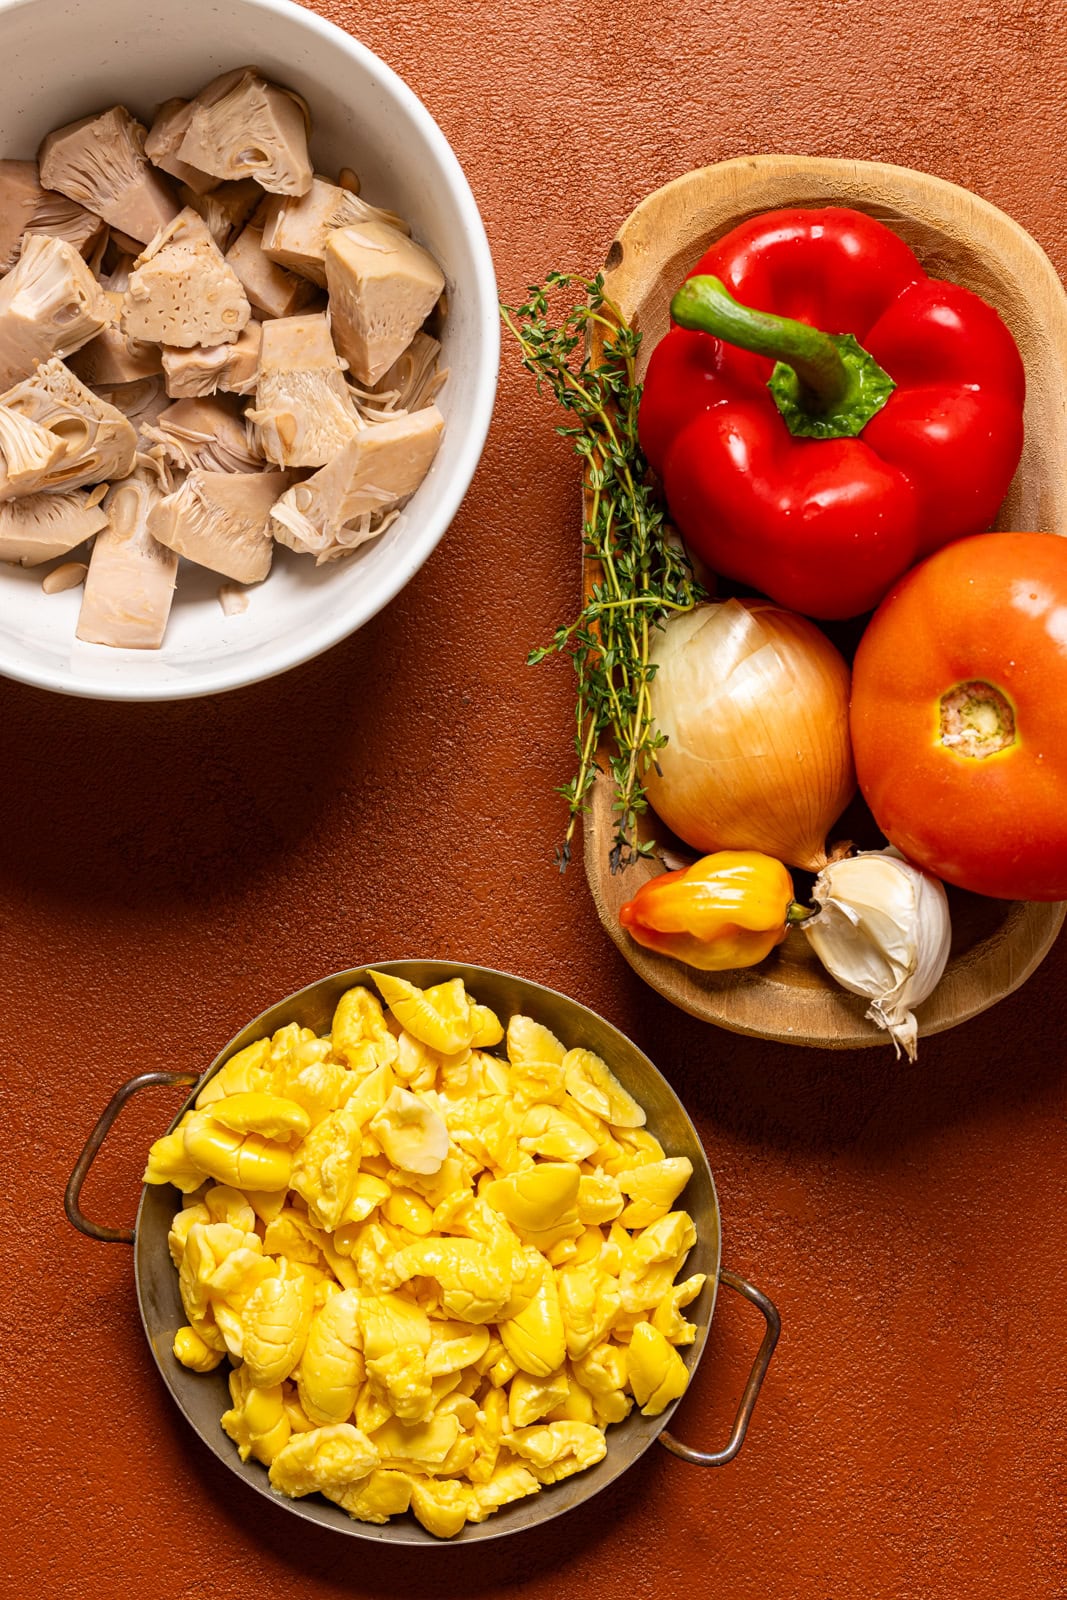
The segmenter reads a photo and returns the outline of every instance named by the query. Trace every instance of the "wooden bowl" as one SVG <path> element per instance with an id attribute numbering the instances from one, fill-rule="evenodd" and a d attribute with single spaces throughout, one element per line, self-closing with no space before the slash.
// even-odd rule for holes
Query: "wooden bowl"
<path id="1" fill-rule="evenodd" d="M 1010 218 L 978 197 L 944 180 L 890 165 L 795 156 L 764 156 L 730 161 L 689 173 L 647 197 L 625 222 L 606 254 L 604 289 L 643 336 L 638 376 L 668 326 L 670 297 L 700 256 L 734 226 L 763 211 L 789 206 L 847 205 L 878 218 L 907 242 L 929 274 L 966 285 L 996 307 L 1018 342 L 1026 370 L 1025 444 L 1021 463 L 994 526 L 1007 529 L 1041 529 L 1067 536 L 1067 298 L 1048 258 L 1034 240 Z M 608 860 L 613 833 L 610 780 L 601 776 L 594 789 L 583 835 L 587 879 L 603 924 L 632 967 L 656 990 L 692 1015 L 739 1033 L 825 1048 L 851 1048 L 888 1042 L 888 1036 L 865 1019 L 866 1002 L 835 985 L 797 932 L 757 969 L 704 974 L 636 945 L 619 926 L 618 909 L 664 863 L 644 860 L 613 877 Z M 941 1032 L 978 1014 L 1022 984 L 1051 948 L 1064 920 L 1067 904 L 996 901 L 949 889 L 954 937 L 949 964 L 938 988 L 916 1011 L 921 1036 Z M 644 827 L 662 845 L 674 844 L 667 829 L 653 815 Z"/>

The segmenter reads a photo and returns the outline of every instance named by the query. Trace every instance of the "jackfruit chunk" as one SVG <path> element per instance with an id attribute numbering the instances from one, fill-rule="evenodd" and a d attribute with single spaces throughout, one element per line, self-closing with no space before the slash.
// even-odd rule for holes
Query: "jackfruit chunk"
<path id="1" fill-rule="evenodd" d="M 41 489 L 71 488 L 124 478 L 133 468 L 137 444 L 136 432 L 123 413 L 89 389 L 58 357 L 37 367 L 33 375 L 0 396 L 0 403 L 30 418 L 63 439 L 67 449 L 41 481 Z"/>
<path id="2" fill-rule="evenodd" d="M 325 249 L 328 234 L 336 228 L 373 221 L 383 222 L 407 235 L 411 232 L 405 221 L 392 212 L 372 206 L 355 194 L 316 176 L 308 192 L 300 197 L 277 197 L 269 200 L 265 209 L 262 244 L 265 252 L 275 263 L 309 279 L 321 288 L 326 288 Z"/>
<path id="3" fill-rule="evenodd" d="M 256 407 L 246 413 L 264 457 L 282 467 L 325 466 L 362 428 L 331 339 L 326 314 L 314 314 L 275 320 L 264 324 L 256 393 Z"/>
<path id="4" fill-rule="evenodd" d="M 294 195 L 304 195 L 311 186 L 313 176 L 307 152 L 307 125 L 304 107 L 292 93 L 266 81 L 253 67 L 225 74 L 201 90 L 192 103 L 189 126 L 177 151 L 179 159 L 200 171 L 226 179 L 253 177 L 267 192 Z"/>
<path id="5" fill-rule="evenodd" d="M 109 233 L 107 224 L 99 217 L 76 202 L 58 193 L 42 190 L 40 202 L 27 230 L 27 236 L 39 234 L 63 239 L 74 247 L 84 258 L 89 259 L 105 244 Z"/>
<path id="6" fill-rule="evenodd" d="M 2 160 L 0 164 L 0 276 L 16 264 L 25 237 L 32 234 L 41 234 L 66 240 L 86 258 L 105 238 L 108 231 L 106 223 L 81 205 L 61 194 L 42 188 L 36 161 Z"/>
<path id="7" fill-rule="evenodd" d="M 162 373 L 161 351 L 155 343 L 128 339 L 118 324 L 123 305 L 124 294 L 107 288 L 105 295 L 112 309 L 114 321 L 93 338 L 71 358 L 69 365 L 82 381 L 92 386 L 111 386 L 134 382 Z"/>
<path id="8" fill-rule="evenodd" d="M 430 254 L 394 227 L 375 220 L 334 230 L 326 239 L 325 268 L 330 300 L 331 324 L 335 345 L 360 383 L 373 384 L 398 359 L 436 303 L 444 287 L 444 276 Z"/>
<path id="9" fill-rule="evenodd" d="M 31 418 L 0 404 L 0 500 L 32 493 L 59 459 L 66 454 L 66 441 Z"/>
<path id="10" fill-rule="evenodd" d="M 225 261 L 237 275 L 251 304 L 269 318 L 289 317 L 309 303 L 315 297 L 315 287 L 305 279 L 276 264 L 263 250 L 263 228 L 257 216 L 247 223 L 226 251 Z"/>
<path id="11" fill-rule="evenodd" d="M 32 373 L 37 363 L 77 351 L 113 320 L 115 311 L 76 249 L 66 241 L 34 235 L 27 238 L 18 263 L 0 282 L 0 388 L 6 388 Z"/>
<path id="12" fill-rule="evenodd" d="M 159 416 L 170 402 L 160 377 L 155 376 L 128 383 L 102 386 L 96 388 L 97 395 L 124 415 L 131 424 L 140 439 L 140 430 L 155 423 Z"/>
<path id="13" fill-rule="evenodd" d="M 211 396 L 220 391 L 249 396 L 256 388 L 262 337 L 262 323 L 250 321 L 233 344 L 183 349 L 165 346 L 160 351 L 168 396 L 175 398 L 190 398 Z"/>
<path id="14" fill-rule="evenodd" d="M 264 192 L 252 178 L 221 184 L 206 194 L 198 194 L 190 187 L 184 186 L 178 191 L 185 205 L 190 206 L 202 216 L 215 242 L 224 253 L 239 232 L 264 202 Z"/>
<path id="15" fill-rule="evenodd" d="M 0 273 L 6 273 L 17 261 L 23 237 L 32 222 L 44 192 L 39 181 L 37 164 L 33 161 L 0 160 Z"/>
<path id="16" fill-rule="evenodd" d="M 314 554 L 320 563 L 340 556 L 382 531 L 381 514 L 415 492 L 429 468 L 439 444 L 444 420 L 436 405 L 365 427 L 323 468 L 285 493 L 275 505 L 271 521 L 275 538 L 295 551 Z"/>
<path id="17" fill-rule="evenodd" d="M 68 493 L 42 493 L 25 496 L 0 503 L 0 560 L 30 567 L 46 562 L 66 553 L 107 526 L 108 518 L 96 495 L 87 491 L 72 491 Z"/>
<path id="18" fill-rule="evenodd" d="M 200 469 L 211 472 L 258 473 L 263 469 L 263 456 L 250 443 L 245 421 L 238 402 L 224 398 L 194 398 L 179 400 L 162 411 L 155 423 L 141 427 L 143 437 L 162 447 L 165 457 L 172 466 L 185 471 Z"/>
<path id="19" fill-rule="evenodd" d="M 146 129 L 119 104 L 102 113 L 82 118 L 47 135 L 39 151 L 40 177 L 43 187 L 59 191 L 141 244 L 147 243 L 178 214 L 178 205 L 166 180 L 150 166 L 145 154 Z"/>
<path id="20" fill-rule="evenodd" d="M 185 348 L 197 345 L 211 346 L 234 342 L 251 317 L 251 308 L 235 272 L 227 264 L 201 216 L 189 206 L 154 237 L 131 271 L 122 314 L 122 327 L 127 336 Z"/>
<path id="21" fill-rule="evenodd" d="M 141 458 L 133 474 L 111 488 L 104 506 L 109 524 L 94 540 L 77 628 L 79 640 L 117 647 L 151 649 L 160 647 L 170 611 L 178 566 L 177 556 L 156 542 L 148 530 L 148 519 L 161 494 L 157 468 Z"/>
<path id="22" fill-rule="evenodd" d="M 171 550 L 236 582 L 249 583 L 265 578 L 271 567 L 272 547 L 269 525 L 271 507 L 289 481 L 286 473 L 241 474 L 209 472 L 198 469 L 192 472 L 178 490 L 161 501 L 150 518 L 151 533 Z"/>
<path id="23" fill-rule="evenodd" d="M 220 181 L 218 177 L 203 172 L 178 158 L 177 152 L 188 130 L 193 113 L 193 103 L 179 98 L 169 100 L 160 106 L 145 140 L 145 153 L 153 165 L 175 178 L 193 192 L 202 195 L 217 187 Z"/>
<path id="24" fill-rule="evenodd" d="M 361 413 L 370 420 L 385 420 L 391 412 L 420 410 L 432 402 L 446 380 L 447 372 L 438 371 L 437 360 L 441 349 L 440 342 L 421 330 L 369 392 L 357 401 Z"/>

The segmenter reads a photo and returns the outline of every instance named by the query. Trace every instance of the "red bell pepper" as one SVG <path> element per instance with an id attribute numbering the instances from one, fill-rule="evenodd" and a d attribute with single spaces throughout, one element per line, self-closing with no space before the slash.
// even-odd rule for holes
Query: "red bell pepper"
<path id="1" fill-rule="evenodd" d="M 756 588 L 782 604 L 818 619 L 845 618 L 870 610 L 912 562 L 954 539 L 990 526 L 1022 454 L 1024 371 L 1014 340 L 996 312 L 973 292 L 926 275 L 915 255 L 887 226 L 851 209 L 829 208 L 765 212 L 731 231 L 705 254 L 671 302 L 673 328 L 652 353 L 639 412 L 640 441 L 650 464 L 662 480 L 670 513 L 689 546 L 718 573 Z"/>

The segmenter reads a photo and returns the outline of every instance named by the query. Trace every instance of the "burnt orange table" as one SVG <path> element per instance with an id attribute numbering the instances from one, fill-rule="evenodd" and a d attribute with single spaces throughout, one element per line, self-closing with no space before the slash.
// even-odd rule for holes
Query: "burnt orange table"
<path id="1" fill-rule="evenodd" d="M 1045 1600 L 1066 1595 L 1067 1273 L 1067 946 L 1060 945 L 1024 990 L 959 1032 L 925 1042 L 917 1066 L 894 1063 L 888 1048 L 838 1057 L 760 1045 L 699 1026 L 641 987 L 598 927 L 578 864 L 561 880 L 550 859 L 562 817 L 551 787 L 569 777 L 570 681 L 564 666 L 526 669 L 524 654 L 569 615 L 578 589 L 577 471 L 546 407 L 506 347 L 496 422 L 474 487 L 444 544 L 399 601 L 350 642 L 289 677 L 223 699 L 159 708 L 108 708 L 0 683 L 0 980 L 4 1013 L 2 1079 L 6 1522 L 0 1591 L 16 1600 L 319 1600 L 342 1596 L 786 1600 Z M 137 1317 L 129 1249 L 89 1244 L 63 1220 L 62 1186 L 89 1126 L 117 1083 L 145 1067 L 202 1067 L 246 1018 L 303 983 L 353 962 L 411 955 L 447 956 L 512 969 L 571 993 L 628 1031 L 666 1071 L 698 1123 L 719 1184 L 727 1264 L 758 1281 L 780 1304 L 785 1330 L 744 1451 L 731 1467 L 708 1473 L 655 1450 L 585 1510 L 502 1543 L 389 1556 L 371 1545 L 318 1533 L 248 1493 L 213 1460 L 176 1412 L 155 1372 Z M 1067 65 L 1062 9 L 1048 0 L 794 0 L 794 4 L 647 0 L 365 7 L 321 5 L 405 75 L 452 139 L 483 210 L 505 299 L 554 266 L 590 268 L 639 197 L 693 165 L 765 149 L 862 156 L 926 169 L 972 188 L 1012 213 L 1067 271 L 1063 137 Z M 760 1331 L 756 1314 L 723 1295 L 698 1380 L 675 1425 L 682 1439 L 721 1445 Z M 160 1090 L 130 1105 L 84 1195 L 86 1210 L 111 1224 L 131 1221 L 146 1144 L 169 1121 L 177 1096 Z"/>

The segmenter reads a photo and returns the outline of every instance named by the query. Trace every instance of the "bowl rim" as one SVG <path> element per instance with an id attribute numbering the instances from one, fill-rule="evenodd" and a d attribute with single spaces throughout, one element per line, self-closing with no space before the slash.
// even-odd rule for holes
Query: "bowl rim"
<path id="1" fill-rule="evenodd" d="M 425 105 L 395 70 L 345 29 L 291 0 L 238 0 L 241 4 L 288 20 L 314 34 L 373 74 L 432 152 L 442 172 L 473 259 L 472 307 L 476 354 L 472 403 L 463 418 L 460 447 L 447 488 L 442 484 L 412 532 L 419 534 L 398 551 L 394 566 L 377 585 L 368 604 L 358 608 L 358 620 L 353 621 L 353 608 L 343 612 L 331 625 L 293 638 L 286 646 L 271 645 L 258 654 L 254 671 L 233 672 L 232 659 L 221 653 L 216 662 L 194 669 L 188 680 L 155 685 L 136 679 L 80 682 L 65 671 L 29 664 L 0 641 L 0 675 L 28 685 L 78 698 L 127 703 L 148 703 L 189 700 L 249 687 L 317 658 L 370 621 L 400 593 L 437 547 L 458 512 L 479 464 L 494 410 L 500 363 L 500 337 L 496 275 L 485 227 L 465 173 L 449 141 Z M 0 0 L 0 14 L 40 6 L 43 0 Z"/>

